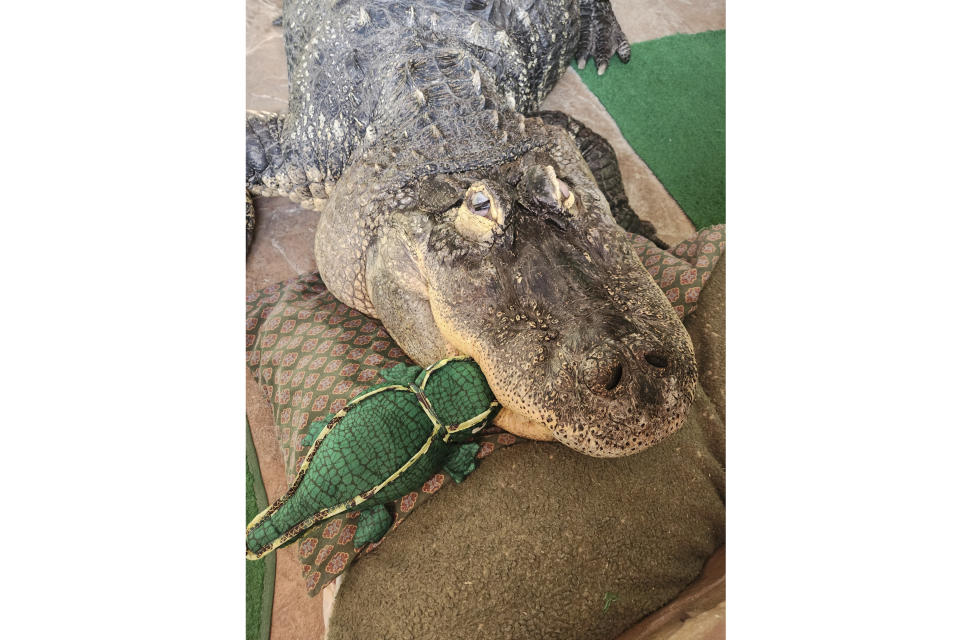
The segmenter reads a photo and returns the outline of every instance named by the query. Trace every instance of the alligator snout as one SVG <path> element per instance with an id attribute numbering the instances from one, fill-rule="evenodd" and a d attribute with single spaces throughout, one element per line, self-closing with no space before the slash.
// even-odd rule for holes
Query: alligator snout
<path id="1" fill-rule="evenodd" d="M 648 331 L 617 336 L 610 332 L 597 332 L 595 328 L 587 342 L 570 335 L 570 342 L 561 341 L 556 360 L 561 363 L 558 378 L 558 396 L 568 399 L 557 407 L 558 423 L 553 431 L 555 437 L 568 446 L 591 455 L 606 457 L 625 455 L 646 448 L 680 427 L 696 381 L 696 368 L 691 345 L 680 336 L 668 345 Z"/>

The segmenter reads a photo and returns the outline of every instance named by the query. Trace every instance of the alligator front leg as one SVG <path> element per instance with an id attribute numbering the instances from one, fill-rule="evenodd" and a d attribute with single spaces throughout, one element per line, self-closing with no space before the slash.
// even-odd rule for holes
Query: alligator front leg
<path id="1" fill-rule="evenodd" d="M 631 53 L 630 46 L 614 14 L 609 0 L 580 0 L 580 23 L 577 47 L 575 53 L 580 70 L 584 68 L 589 57 L 593 57 L 597 66 L 598 75 L 603 75 L 614 52 L 625 63 L 629 62 Z"/>
<path id="2" fill-rule="evenodd" d="M 253 239 L 255 224 L 255 210 L 251 195 L 270 196 L 286 196 L 303 207 L 318 210 L 327 197 L 332 182 L 327 174 L 315 160 L 295 148 L 288 148 L 283 141 L 283 132 L 286 115 L 268 112 L 248 112 L 246 124 L 246 215 L 247 249 L 248 253 Z"/>
<path id="3" fill-rule="evenodd" d="M 246 126 L 246 248 L 248 254 L 252 244 L 256 222 L 254 205 L 251 192 L 261 195 L 266 195 L 267 188 L 265 181 L 273 178 L 281 170 L 284 163 L 280 137 L 282 129 L 284 115 L 266 112 L 248 112 Z"/>
<path id="4" fill-rule="evenodd" d="M 639 234 L 653 241 L 659 247 L 665 249 L 669 246 L 658 237 L 654 225 L 648 221 L 640 219 L 629 204 L 615 152 L 610 144 L 602 137 L 577 120 L 561 112 L 555 111 L 544 111 L 537 114 L 545 123 L 562 127 L 573 136 L 576 144 L 608 202 L 613 216 L 619 225 L 629 232 Z"/>

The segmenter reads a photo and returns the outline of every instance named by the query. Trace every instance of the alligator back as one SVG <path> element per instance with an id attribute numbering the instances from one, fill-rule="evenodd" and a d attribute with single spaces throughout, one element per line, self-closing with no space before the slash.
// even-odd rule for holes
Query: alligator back
<path id="1" fill-rule="evenodd" d="M 317 178 L 328 184 L 338 178 L 357 149 L 376 140 L 379 133 L 402 130 L 413 113 L 420 112 L 423 105 L 408 101 L 410 76 L 425 73 L 418 60 L 443 55 L 468 55 L 505 102 L 522 113 L 535 111 L 561 74 L 574 49 L 579 19 L 576 0 L 339 0 L 293 0 L 284 3 L 284 23 L 290 95 L 289 113 L 284 126 L 284 138 L 304 167 L 323 167 L 324 175 Z M 472 66 L 465 73 L 438 73 L 429 78 L 436 104 L 464 97 L 457 85 L 471 83 Z"/>

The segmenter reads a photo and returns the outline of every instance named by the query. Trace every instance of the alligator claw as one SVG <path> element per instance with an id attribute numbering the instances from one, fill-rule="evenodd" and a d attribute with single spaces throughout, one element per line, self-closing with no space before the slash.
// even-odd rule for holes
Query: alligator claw
<path id="1" fill-rule="evenodd" d="M 610 6 L 610 0 L 580 0 L 580 23 L 578 44 L 576 54 L 579 69 L 585 68 L 587 59 L 592 56 L 597 66 L 598 75 L 602 75 L 608 67 L 609 60 L 615 52 L 622 62 L 626 63 L 630 60 L 631 48 Z"/>

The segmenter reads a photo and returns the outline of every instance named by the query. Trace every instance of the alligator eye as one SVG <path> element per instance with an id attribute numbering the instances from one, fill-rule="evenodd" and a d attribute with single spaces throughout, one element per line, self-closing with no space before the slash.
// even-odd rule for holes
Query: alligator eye
<path id="1" fill-rule="evenodd" d="M 488 192 L 483 184 L 478 183 L 473 185 L 468 189 L 458 210 L 455 225 L 457 229 L 462 235 L 478 241 L 487 242 L 493 240 L 493 233 L 499 226 L 504 224 L 504 213 L 501 207 L 495 199 L 495 194 Z"/>
<path id="2" fill-rule="evenodd" d="M 474 214 L 489 217 L 488 215 L 490 208 L 490 200 L 483 192 L 476 192 L 470 199 L 469 208 Z"/>

